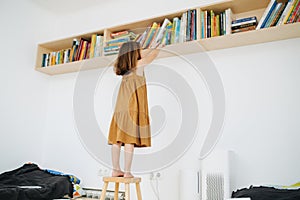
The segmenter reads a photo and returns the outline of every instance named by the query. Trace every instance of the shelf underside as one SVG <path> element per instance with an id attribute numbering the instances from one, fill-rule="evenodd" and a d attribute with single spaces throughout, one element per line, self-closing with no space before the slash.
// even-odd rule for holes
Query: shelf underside
<path id="1" fill-rule="evenodd" d="M 263 43 L 300 37 L 300 23 L 293 23 L 295 24 L 290 24 L 263 29 L 221 36 L 198 40 L 199 41 L 194 41 L 169 45 L 162 48 L 159 54 L 157 59 L 175 56 L 177 56 L 201 52 L 235 47 Z M 111 56 L 103 56 L 91 59 L 64 64 L 46 67 L 36 67 L 35 70 L 51 75 L 53 75 L 73 72 L 77 72 L 81 70 L 87 70 L 100 68 L 112 66 L 116 58 L 116 54 Z"/>

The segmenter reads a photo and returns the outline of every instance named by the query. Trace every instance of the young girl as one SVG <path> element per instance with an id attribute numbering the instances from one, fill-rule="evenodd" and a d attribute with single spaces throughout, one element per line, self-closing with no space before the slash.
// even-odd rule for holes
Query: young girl
<path id="1" fill-rule="evenodd" d="M 142 57 L 140 43 L 131 41 L 123 44 L 120 49 L 118 57 L 114 67 L 115 73 L 122 76 L 122 80 L 119 91 L 116 103 L 115 110 L 110 126 L 108 142 L 112 147 L 112 160 L 113 168 L 112 177 L 118 177 L 122 176 L 128 178 L 134 177 L 131 173 L 131 167 L 134 149 L 136 147 L 151 147 L 151 136 L 148 111 L 147 91 L 144 73 L 144 66 L 152 62 L 159 53 L 158 49 L 151 49 L 151 52 L 147 55 Z M 119 162 L 121 146 L 124 146 L 124 155 L 125 161 L 124 172 L 121 170 Z"/>

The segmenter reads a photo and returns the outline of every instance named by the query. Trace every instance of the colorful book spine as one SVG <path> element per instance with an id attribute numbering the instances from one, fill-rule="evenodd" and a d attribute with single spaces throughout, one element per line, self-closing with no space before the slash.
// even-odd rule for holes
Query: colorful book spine
<path id="1" fill-rule="evenodd" d="M 190 41 L 191 40 L 190 36 L 191 28 L 191 12 L 190 8 L 187 12 L 187 19 L 186 34 L 186 41 Z"/>
<path id="2" fill-rule="evenodd" d="M 95 50 L 97 37 L 97 34 L 93 34 L 91 38 L 91 43 L 89 55 L 89 58 L 93 58 L 95 54 Z"/>
<path id="3" fill-rule="evenodd" d="M 274 18 L 270 24 L 270 26 L 268 27 L 276 26 L 276 23 L 277 25 L 279 18 L 280 20 L 280 17 L 282 14 L 287 4 L 288 3 L 283 3 L 277 13 L 276 13 Z"/>
<path id="4" fill-rule="evenodd" d="M 276 8 L 277 4 L 277 2 L 278 1 L 274 0 L 272 5 L 265 18 L 260 28 L 261 28 L 261 29 L 266 27 L 266 25 L 270 19 L 271 16 Z"/>
<path id="5" fill-rule="evenodd" d="M 212 37 L 211 34 L 211 16 L 209 10 L 207 13 L 207 36 L 208 38 Z"/>
<path id="6" fill-rule="evenodd" d="M 300 4 L 300 0 L 298 0 L 295 4 L 294 8 L 293 9 L 287 22 L 288 23 L 293 23 L 295 18 L 297 14 L 298 13 L 299 13 Z"/>
<path id="7" fill-rule="evenodd" d="M 261 28 L 262 28 L 262 26 L 265 22 L 267 20 L 269 13 L 270 15 L 270 9 L 271 11 L 272 7 L 276 5 L 276 1 L 274 0 L 270 0 L 270 1 L 261 18 L 256 28 L 257 30 Z"/>
<path id="8" fill-rule="evenodd" d="M 211 27 L 211 34 L 210 32 L 211 37 L 214 37 L 214 32 L 215 34 L 214 30 L 215 26 L 214 22 L 215 18 L 213 10 L 211 10 L 210 13 L 210 17 L 211 23 L 210 21 Z"/>
<path id="9" fill-rule="evenodd" d="M 276 15 L 276 14 L 279 10 L 282 5 L 282 3 L 277 3 L 275 9 L 274 8 L 266 23 L 263 27 L 263 28 L 267 28 L 270 27 L 271 23 L 274 19 Z"/>
<path id="10" fill-rule="evenodd" d="M 175 34 L 175 38 L 174 42 L 177 43 L 179 43 L 180 31 L 180 27 L 181 19 L 180 21 L 178 17 L 176 21 Z"/>

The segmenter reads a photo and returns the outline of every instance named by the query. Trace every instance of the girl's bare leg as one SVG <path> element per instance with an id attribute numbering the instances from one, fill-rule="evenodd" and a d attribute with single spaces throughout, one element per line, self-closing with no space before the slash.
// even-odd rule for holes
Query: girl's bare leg
<path id="1" fill-rule="evenodd" d="M 120 166 L 120 161 L 119 163 L 120 157 L 121 144 L 119 141 L 117 144 L 113 144 L 112 147 L 112 163 L 113 167 L 112 176 L 115 177 L 124 176 L 124 172 L 122 172 Z"/>
<path id="2" fill-rule="evenodd" d="M 129 178 L 133 177 L 133 175 L 131 173 L 131 166 L 133 158 L 134 146 L 133 144 L 125 144 L 124 150 L 125 164 L 125 172 L 124 177 Z"/>

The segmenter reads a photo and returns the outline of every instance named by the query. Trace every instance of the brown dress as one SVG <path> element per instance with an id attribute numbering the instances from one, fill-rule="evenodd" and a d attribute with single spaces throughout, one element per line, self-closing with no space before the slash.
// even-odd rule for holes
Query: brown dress
<path id="1" fill-rule="evenodd" d="M 108 144 L 115 144 L 121 141 L 122 145 L 127 144 L 134 144 L 135 147 L 151 147 L 151 136 L 149 118 L 148 109 L 147 90 L 145 76 L 141 76 L 137 75 L 135 70 L 126 75 L 123 75 L 116 103 L 115 109 L 110 126 L 108 141 Z"/>

